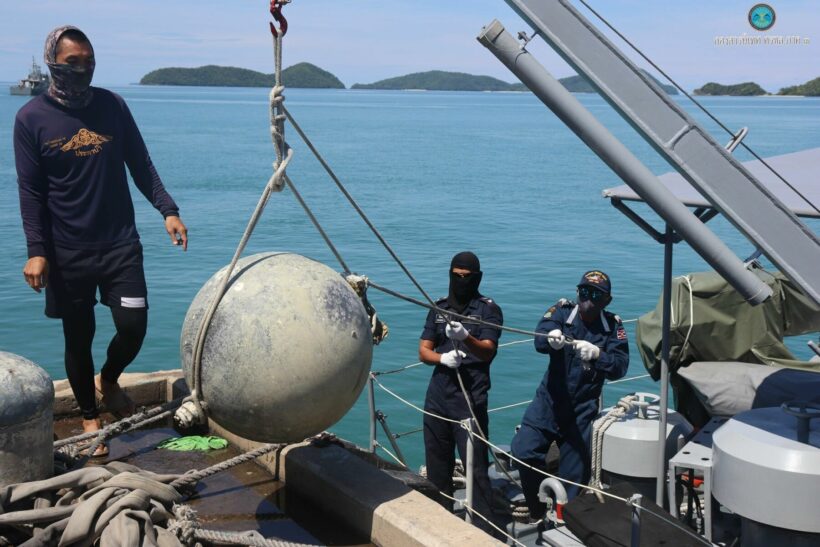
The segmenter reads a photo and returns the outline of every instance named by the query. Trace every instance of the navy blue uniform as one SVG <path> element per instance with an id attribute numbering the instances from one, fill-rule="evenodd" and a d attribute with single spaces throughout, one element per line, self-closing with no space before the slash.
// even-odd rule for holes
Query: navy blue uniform
<path id="1" fill-rule="evenodd" d="M 454 420 L 465 420 L 471 416 L 457 377 L 459 373 L 470 398 L 473 409 L 482 431 L 488 436 L 487 394 L 491 386 L 489 370 L 492 360 L 482 361 L 469 352 L 465 344 L 457 343 L 458 349 L 468 353 L 457 370 L 439 364 L 435 366 L 427 391 L 424 408 L 431 413 Z M 425 415 L 423 420 L 426 463 L 428 478 L 439 490 L 451 496 L 456 447 L 465 465 L 467 435 L 461 426 Z M 491 492 L 487 471 L 489 463 L 487 447 L 479 441 L 474 444 L 474 508 L 488 519 L 491 514 Z M 445 334 L 446 320 L 440 313 L 430 310 L 420 339 L 433 342 L 436 353 L 445 353 L 454 349 L 453 343 Z M 498 325 L 504 324 L 501 308 L 489 298 L 479 296 L 472 300 L 460 315 Z M 472 336 L 480 340 L 491 340 L 497 344 L 502 330 L 466 319 L 451 318 L 461 322 Z M 452 309 L 444 297 L 435 303 L 442 310 Z M 475 519 L 476 525 L 484 528 L 482 519 Z M 452 504 L 447 500 L 442 500 L 442 504 L 449 508 Z"/>
<path id="2" fill-rule="evenodd" d="M 590 431 L 592 422 L 598 411 L 598 400 L 605 379 L 614 380 L 625 376 L 629 362 L 627 337 L 619 318 L 608 311 L 602 311 L 592 324 L 584 324 L 576 305 L 564 300 L 549 309 L 536 327 L 536 332 L 545 334 L 555 329 L 561 330 L 564 335 L 573 339 L 589 341 L 600 349 L 599 358 L 592 362 L 583 362 L 569 342 L 560 350 L 553 350 L 545 336 L 535 337 L 535 347 L 538 352 L 550 355 L 549 367 L 538 388 L 534 399 L 525 412 L 520 429 L 512 441 L 513 455 L 538 469 L 544 469 L 547 452 L 552 442 L 558 442 L 560 451 L 559 476 L 582 484 L 588 483 L 590 471 Z M 538 485 L 545 476 L 528 469 L 521 469 L 524 492 L 532 516 L 538 518 L 545 508 L 537 499 Z M 567 485 L 567 492 L 570 500 L 578 494 L 579 488 Z"/>

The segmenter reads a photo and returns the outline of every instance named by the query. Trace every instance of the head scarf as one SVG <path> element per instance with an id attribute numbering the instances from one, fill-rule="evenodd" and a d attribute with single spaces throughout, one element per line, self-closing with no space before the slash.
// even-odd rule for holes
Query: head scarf
<path id="1" fill-rule="evenodd" d="M 471 301 L 479 295 L 478 288 L 482 278 L 482 274 L 478 257 L 472 252 L 466 251 L 457 254 L 453 257 L 450 267 L 450 281 L 449 292 L 447 300 L 450 305 L 457 313 L 461 313 L 468 306 Z M 466 277 L 461 277 L 451 271 L 455 268 L 460 268 L 468 270 L 472 273 Z"/>
<path id="2" fill-rule="evenodd" d="M 93 96 L 90 86 L 95 66 L 93 62 L 88 67 L 73 67 L 67 64 L 60 64 L 56 62 L 58 42 L 65 32 L 70 30 L 80 33 L 90 45 L 86 35 L 76 27 L 67 25 L 58 27 L 51 31 L 46 39 L 44 51 L 44 60 L 51 74 L 51 82 L 48 91 L 49 96 L 64 106 L 71 108 L 83 108 L 89 104 Z"/>

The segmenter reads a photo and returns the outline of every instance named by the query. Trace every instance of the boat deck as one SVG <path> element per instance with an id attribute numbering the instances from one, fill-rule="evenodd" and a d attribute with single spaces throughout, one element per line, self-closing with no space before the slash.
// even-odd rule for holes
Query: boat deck
<path id="1" fill-rule="evenodd" d="M 195 495 L 185 502 L 196 511 L 201 527 L 220 531 L 257 531 L 265 537 L 297 543 L 319 545 L 372 545 L 367 538 L 357 534 L 343 523 L 334 521 L 287 489 L 284 483 L 276 480 L 267 469 L 252 462 L 247 462 L 199 481 Z M 92 460 L 91 464 L 101 464 L 116 460 L 135 465 L 143 469 L 159 473 L 183 473 L 189 470 L 207 468 L 241 453 L 231 444 L 223 450 L 182 452 L 155 448 L 157 444 L 169 437 L 180 436 L 168 423 L 160 423 L 157 427 L 144 429 L 120 435 L 109 441 L 109 456 Z M 54 425 L 57 436 L 63 438 L 83 432 L 78 417 L 56 421 Z M 104 414 L 104 421 L 109 422 L 114 419 Z"/>

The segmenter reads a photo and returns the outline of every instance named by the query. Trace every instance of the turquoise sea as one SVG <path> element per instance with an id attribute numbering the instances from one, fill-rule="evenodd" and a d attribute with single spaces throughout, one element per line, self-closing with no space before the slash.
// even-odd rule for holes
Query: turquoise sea
<path id="1" fill-rule="evenodd" d="M 485 274 L 481 290 L 502 305 L 506 325 L 531 330 L 546 308 L 560 297 L 571 297 L 580 274 L 591 268 L 603 269 L 612 277 L 614 300 L 610 307 L 624 319 L 633 319 L 655 307 L 661 288 L 663 249 L 601 197 L 601 190 L 622 182 L 530 93 L 397 92 L 287 89 L 287 106 L 388 241 L 433 298 L 446 294 L 448 262 L 454 253 L 468 248 L 479 254 Z M 188 305 L 204 281 L 229 260 L 270 173 L 274 155 L 268 132 L 267 89 L 147 87 L 112 87 L 128 101 L 166 186 L 179 204 L 192 239 L 187 254 L 171 246 L 158 215 L 134 188 L 138 225 L 145 248 L 150 308 L 149 331 L 143 350 L 128 372 L 179 368 L 179 333 Z M 43 317 L 43 298 L 26 287 L 21 274 L 26 254 L 19 214 L 12 146 L 13 116 L 27 98 L 0 94 L 0 349 L 22 355 L 43 366 L 55 379 L 63 378 L 61 324 Z M 296 154 L 288 172 L 353 270 L 397 291 L 417 297 L 418 293 L 341 196 L 291 128 L 286 135 Z M 730 128 L 750 127 L 747 142 L 763 157 L 820 146 L 820 99 L 764 98 L 705 98 L 701 101 Z M 245 254 L 280 249 L 310 256 L 338 269 L 333 257 L 288 191 L 273 195 Z M 413 363 L 426 311 L 371 289 L 369 297 L 390 327 L 390 337 L 375 350 L 373 369 L 386 370 Z M 492 367 L 491 409 L 530 399 L 547 362 L 526 342 L 502 349 Z M 658 174 L 672 170 L 597 94 L 577 97 Z M 385 385 L 418 405 L 422 403 L 430 369 L 419 367 L 381 378 Z M 401 433 L 421 427 L 421 415 L 377 388 L 377 405 L 386 415 L 393 432 Z M 365 395 L 332 431 L 362 445 L 368 440 L 367 402 Z M 525 407 L 517 407 L 491 414 L 491 439 L 507 444 Z M 708 224 L 744 259 L 753 246 L 719 217 Z M 674 260 L 675 275 L 708 268 L 686 245 L 677 245 Z M 95 359 L 100 366 L 112 330 L 107 309 L 99 306 Z M 413 468 L 422 463 L 421 435 L 411 434 L 399 441 Z M 650 379 L 615 385 L 606 391 L 607 404 L 629 391 L 656 389 Z M 691 106 L 683 105 L 723 143 L 729 138 Z M 644 375 L 644 368 L 633 345 L 629 376 Z M 790 344 L 800 358 L 810 357 L 803 338 Z M 502 343 L 525 338 L 505 333 Z M 634 207 L 656 219 L 645 206 Z M 626 327 L 634 341 L 634 322 Z M 816 232 L 820 223 L 808 222 Z"/>

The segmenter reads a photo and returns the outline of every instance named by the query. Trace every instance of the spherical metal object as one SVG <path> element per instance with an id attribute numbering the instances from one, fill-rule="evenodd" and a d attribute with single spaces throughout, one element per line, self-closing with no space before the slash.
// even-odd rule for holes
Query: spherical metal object
<path id="1" fill-rule="evenodd" d="M 372 359 L 372 342 L 369 318 L 360 299 L 343 277 L 325 265 L 299 255 L 286 253 L 262 253 L 243 258 L 237 263 L 226 291 L 212 319 L 206 335 L 201 362 L 202 397 L 212 418 L 233 433 L 252 440 L 264 442 L 295 442 L 325 430 L 340 419 L 356 401 L 367 379 Z M 184 321 L 181 338 L 181 360 L 187 383 L 193 388 L 193 362 L 196 340 L 200 325 L 227 271 L 224 267 L 208 280 L 192 302 Z"/>
<path id="2" fill-rule="evenodd" d="M 53 475 L 53 412 L 54 390 L 52 380 L 44 370 L 29 360 L 14 354 L 0 351 L 0 487 L 17 483 L 45 479 Z"/>

